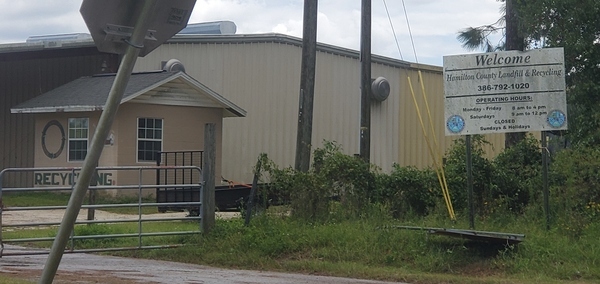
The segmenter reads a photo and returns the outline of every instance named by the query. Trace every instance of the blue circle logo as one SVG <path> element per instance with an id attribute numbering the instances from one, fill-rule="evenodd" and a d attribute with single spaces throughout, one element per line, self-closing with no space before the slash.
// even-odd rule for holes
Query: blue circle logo
<path id="1" fill-rule="evenodd" d="M 454 116 L 449 117 L 446 123 L 448 130 L 453 133 L 458 133 L 462 131 L 464 129 L 465 125 L 465 121 L 461 116 L 457 115 L 452 115 Z"/>
<path id="2" fill-rule="evenodd" d="M 547 121 L 551 127 L 555 128 L 559 128 L 563 126 L 565 124 L 566 120 L 566 116 L 563 111 L 558 110 L 554 110 L 549 113 L 547 117 Z"/>

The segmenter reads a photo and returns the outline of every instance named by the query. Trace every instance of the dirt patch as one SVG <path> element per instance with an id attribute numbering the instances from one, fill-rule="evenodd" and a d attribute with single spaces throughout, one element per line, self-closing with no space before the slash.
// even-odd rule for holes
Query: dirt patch
<path id="1" fill-rule="evenodd" d="M 497 269 L 491 267 L 491 264 L 486 261 L 481 261 L 479 262 L 471 263 L 466 265 L 458 270 L 460 274 L 471 277 L 485 277 L 500 276 L 503 274 Z"/>

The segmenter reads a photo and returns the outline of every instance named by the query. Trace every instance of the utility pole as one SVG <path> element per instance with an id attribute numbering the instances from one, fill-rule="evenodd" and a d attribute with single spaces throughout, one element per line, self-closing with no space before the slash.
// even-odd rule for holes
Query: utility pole
<path id="1" fill-rule="evenodd" d="M 516 0 L 506 0 L 506 10 L 505 14 L 506 30 L 506 43 L 505 50 L 518 50 L 523 51 L 525 46 L 525 42 L 523 37 L 519 33 L 519 23 L 517 11 L 515 7 L 516 4 Z M 525 138 L 525 132 L 517 132 L 513 133 L 505 133 L 505 148 L 509 148 L 515 145 L 521 141 Z M 526 0 L 520 0 L 524 2 Z"/>
<path id="2" fill-rule="evenodd" d="M 295 164 L 295 169 L 301 171 L 305 172 L 309 171 L 311 147 L 313 112 L 316 54 L 317 15 L 318 0 L 304 0 L 303 30 L 302 62 L 300 83 L 299 102 L 297 137 Z"/>
<path id="3" fill-rule="evenodd" d="M 360 46 L 361 76 L 361 102 L 360 125 L 360 157 L 369 164 L 370 160 L 370 129 L 371 105 L 370 107 L 371 91 L 371 0 L 362 0 L 361 7 L 361 37 Z"/>

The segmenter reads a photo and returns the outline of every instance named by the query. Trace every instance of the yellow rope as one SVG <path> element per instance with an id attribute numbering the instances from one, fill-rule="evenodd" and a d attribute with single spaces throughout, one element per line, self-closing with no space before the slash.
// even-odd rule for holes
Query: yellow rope
<path id="1" fill-rule="evenodd" d="M 422 117 L 416 98 L 410 77 L 408 77 L 408 81 L 413 100 L 419 120 L 421 125 L 422 131 L 428 147 L 429 153 L 433 160 L 437 177 L 440 184 L 446 205 L 451 219 L 455 221 L 455 217 L 451 202 L 450 197 L 447 190 L 447 186 L 444 185 L 445 178 L 442 178 L 443 174 L 443 168 L 440 174 L 440 166 L 430 142 Z"/>
<path id="2" fill-rule="evenodd" d="M 432 134 L 435 147 L 434 149 L 437 149 L 437 155 L 431 157 L 434 159 L 434 163 L 437 163 L 441 172 L 441 176 L 443 183 L 442 190 L 447 197 L 448 201 L 449 210 L 451 215 L 451 219 L 455 220 L 455 215 L 448 188 L 443 162 L 442 153 L 441 153 L 437 138 L 435 134 L 435 130 L 433 125 L 433 121 L 424 85 L 424 82 L 421 71 L 419 69 L 418 73 L 420 81 L 423 97 L 428 114 L 430 125 L 431 132 Z"/>

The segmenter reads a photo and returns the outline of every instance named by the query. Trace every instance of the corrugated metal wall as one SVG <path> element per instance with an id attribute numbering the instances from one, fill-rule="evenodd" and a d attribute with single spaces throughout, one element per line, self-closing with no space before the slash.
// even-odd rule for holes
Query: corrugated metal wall
<path id="1" fill-rule="evenodd" d="M 18 104 L 82 76 L 102 73 L 102 63 L 113 73 L 116 68 L 118 60 L 117 56 L 99 53 L 95 47 L 72 49 L 55 49 L 39 50 L 22 52 L 0 49 L 0 169 L 11 167 L 33 167 L 34 155 L 34 115 L 20 114 L 11 114 L 10 108 Z M 31 178 L 25 175 L 19 176 L 13 175 L 7 177 L 3 182 L 3 186 L 26 186 L 31 185 Z"/>
<path id="2" fill-rule="evenodd" d="M 252 180 L 252 169 L 259 154 L 265 151 L 279 166 L 290 166 L 294 165 L 300 78 L 301 46 L 279 42 L 205 42 L 199 41 L 194 42 L 173 42 L 164 44 L 152 53 L 138 60 L 135 71 L 159 70 L 161 62 L 173 58 L 179 59 L 185 65 L 187 73 L 246 110 L 248 114 L 246 118 L 226 118 L 223 127 L 223 176 L 228 179 L 247 182 Z M 394 60 L 393 64 L 373 63 L 372 77 L 384 76 L 390 81 L 391 93 L 387 101 L 372 103 L 371 161 L 387 172 L 394 163 L 421 167 L 428 166 L 431 162 L 406 77 L 411 78 L 425 121 L 429 127 L 417 71 L 423 69 L 423 78 L 436 133 L 442 153 L 453 139 L 444 137 L 444 116 L 442 69 L 438 67 L 416 65 Z M 342 145 L 345 153 L 350 154 L 358 153 L 360 100 L 360 61 L 350 52 L 331 52 L 329 48 L 318 52 L 317 57 L 312 143 L 316 147 L 320 147 L 323 140 L 335 141 Z"/>
<path id="3" fill-rule="evenodd" d="M 135 70 L 150 70 L 160 68 L 160 62 L 175 57 L 184 63 L 187 73 L 249 112 L 246 118 L 225 118 L 223 125 L 223 176 L 228 179 L 247 182 L 252 180 L 252 168 L 261 152 L 265 152 L 279 165 L 292 165 L 294 160 L 297 117 L 298 94 L 300 70 L 294 66 L 300 66 L 300 58 L 295 54 L 300 54 L 300 47 L 276 43 L 218 44 L 212 43 L 208 44 L 165 44 L 152 53 L 138 60 Z"/>

